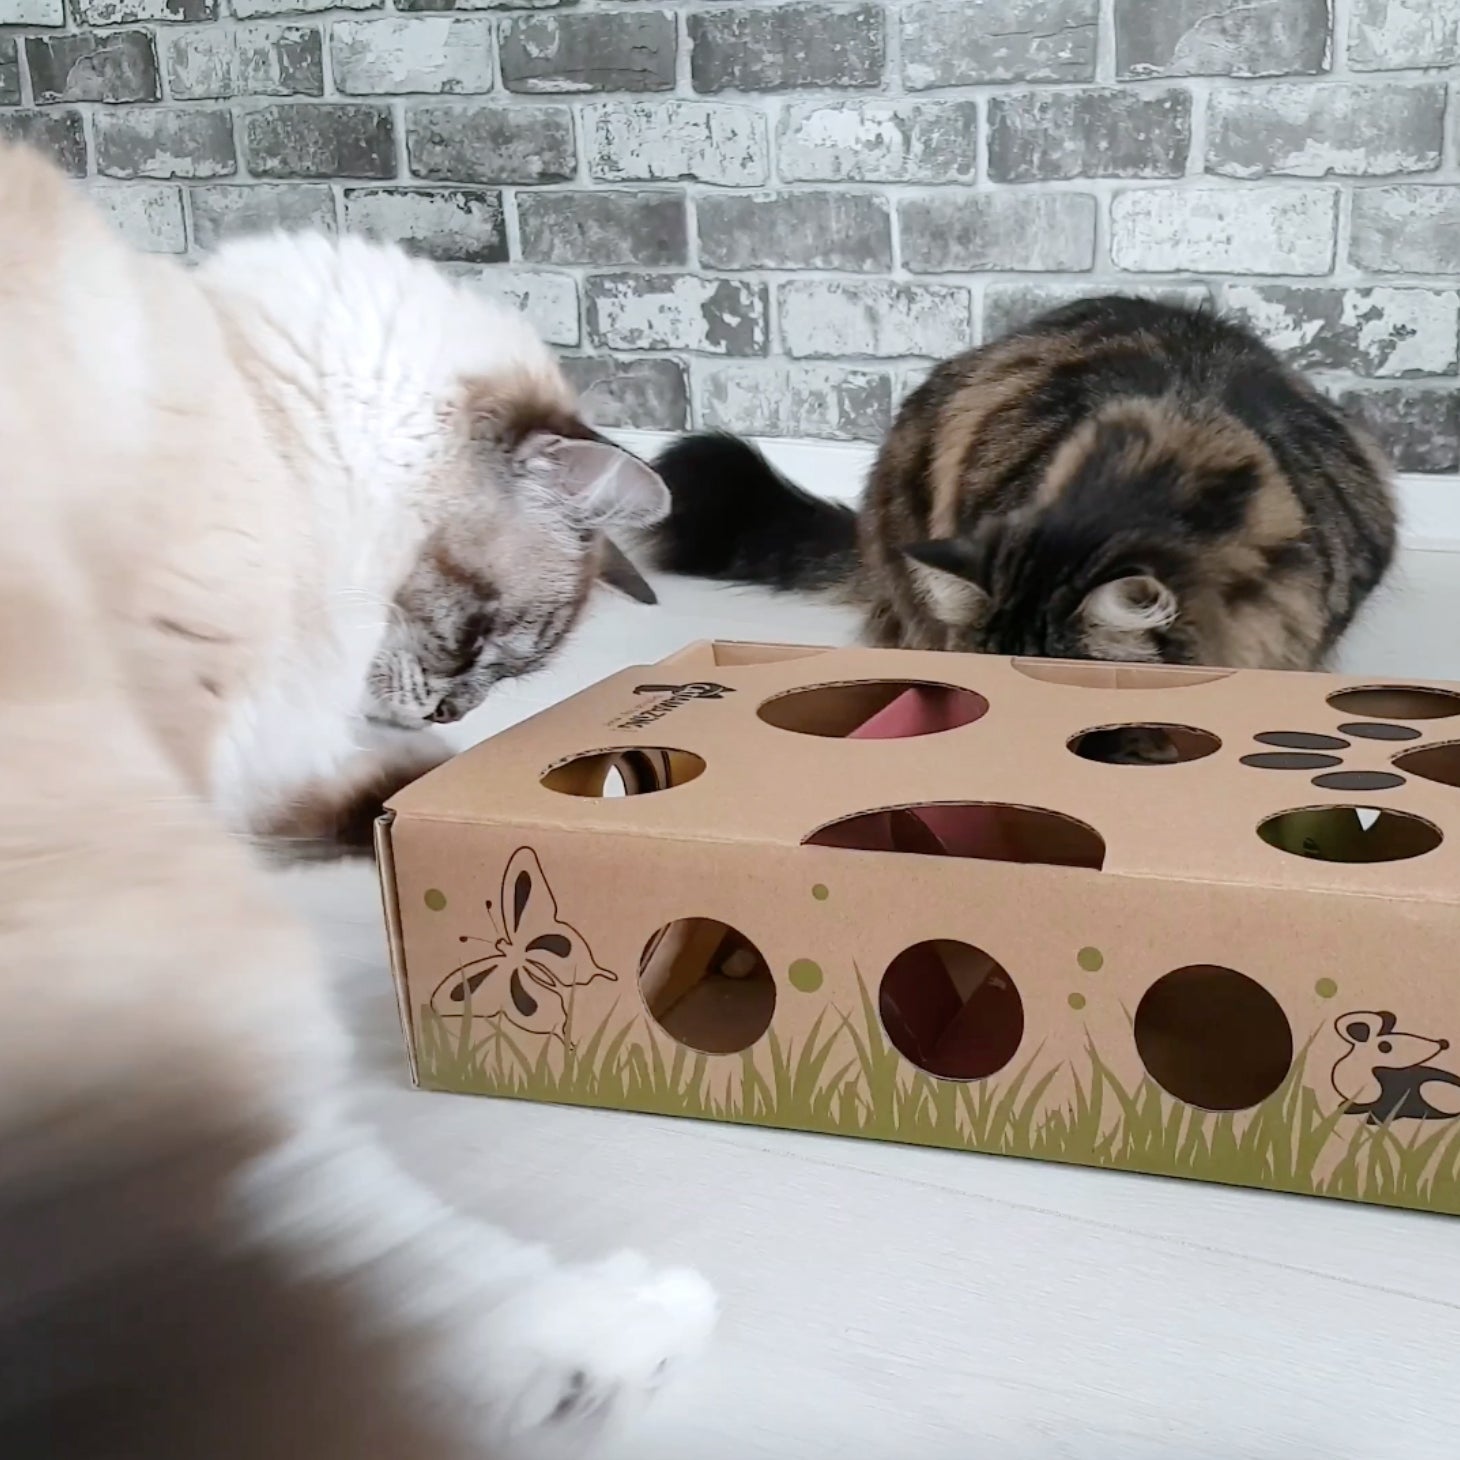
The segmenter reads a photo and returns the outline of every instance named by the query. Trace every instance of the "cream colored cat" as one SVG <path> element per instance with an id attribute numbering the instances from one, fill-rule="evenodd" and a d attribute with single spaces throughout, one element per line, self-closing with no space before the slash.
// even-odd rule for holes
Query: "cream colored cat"
<path id="1" fill-rule="evenodd" d="M 418 727 L 465 714 L 495 680 L 531 668 L 551 652 L 583 607 L 609 529 L 654 522 L 668 505 L 658 478 L 583 428 L 552 356 L 520 319 L 396 251 L 358 241 L 274 237 L 228 246 L 197 272 L 128 251 L 48 163 L 0 149 L 0 1292 L 0 1454 L 22 1456 L 431 1457 L 493 1455 L 512 1438 L 581 1440 L 645 1395 L 707 1335 L 715 1303 L 701 1278 L 623 1257 L 579 1268 L 445 1209 L 345 1120 L 340 1107 L 345 1040 L 317 957 L 231 832 L 317 836 L 357 823 L 380 796 L 439 755 Z"/>

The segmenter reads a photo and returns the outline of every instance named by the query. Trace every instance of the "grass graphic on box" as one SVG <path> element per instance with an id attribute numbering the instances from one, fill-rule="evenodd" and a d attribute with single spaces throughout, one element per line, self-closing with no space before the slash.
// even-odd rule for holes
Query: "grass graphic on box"
<path id="1" fill-rule="evenodd" d="M 1300 1050 L 1280 1088 L 1250 1111 L 1210 1112 L 1173 1100 L 1148 1075 L 1128 1089 L 1087 1042 L 1084 1069 L 1073 1070 L 1073 1098 L 1050 1108 L 1044 1098 L 1062 1066 L 1040 1069 L 1039 1050 L 1002 1080 L 942 1081 L 908 1066 L 884 1035 L 873 999 L 858 969 L 859 1008 L 824 1010 L 798 1047 L 769 1030 L 763 1042 L 768 1070 L 752 1049 L 713 1062 L 739 1061 L 741 1079 L 723 1096 L 712 1090 L 711 1057 L 691 1051 L 660 1033 L 644 1015 L 609 1015 L 577 1039 L 570 1028 L 566 1048 L 547 1040 L 533 1053 L 503 1019 L 493 1019 L 484 1030 L 466 1007 L 459 1018 L 444 1018 L 426 1004 L 417 1013 L 419 1079 L 432 1089 L 830 1133 L 1191 1178 L 1460 1214 L 1460 1126 L 1361 1124 L 1341 1106 L 1325 1111 L 1304 1077 L 1309 1047 Z"/>

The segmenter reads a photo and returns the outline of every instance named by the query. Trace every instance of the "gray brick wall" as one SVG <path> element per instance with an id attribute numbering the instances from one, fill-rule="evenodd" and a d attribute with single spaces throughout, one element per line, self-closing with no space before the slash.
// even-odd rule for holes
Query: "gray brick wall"
<path id="1" fill-rule="evenodd" d="M 24 136 L 55 153 L 131 239 L 156 250 L 189 254 L 239 230 L 274 224 L 352 229 L 400 240 L 521 306 L 565 355 L 603 422 L 667 430 L 694 423 L 772 434 L 875 441 L 928 360 L 989 336 L 1050 303 L 1109 288 L 1215 303 L 1243 317 L 1374 426 L 1405 469 L 1460 472 L 1460 0 L 459 0 L 0 0 L 0 135 Z"/>

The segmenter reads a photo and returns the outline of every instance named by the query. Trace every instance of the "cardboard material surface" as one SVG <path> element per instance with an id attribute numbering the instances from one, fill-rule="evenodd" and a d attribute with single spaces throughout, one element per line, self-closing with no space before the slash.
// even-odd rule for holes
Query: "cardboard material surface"
<path id="1" fill-rule="evenodd" d="M 415 1079 L 425 1087 L 732 1120 L 1084 1163 L 1460 1213 L 1460 824 L 1460 695 L 1453 686 L 1375 683 L 1323 676 L 1044 662 L 900 651 L 709 643 L 616 676 L 459 757 L 396 796 L 379 838 L 393 959 Z"/>

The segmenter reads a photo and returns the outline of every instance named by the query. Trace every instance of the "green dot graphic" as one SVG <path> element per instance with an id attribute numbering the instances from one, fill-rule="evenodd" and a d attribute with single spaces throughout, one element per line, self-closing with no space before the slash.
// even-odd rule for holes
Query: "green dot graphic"
<path id="1" fill-rule="evenodd" d="M 1333 979 L 1326 977 L 1318 979 L 1313 987 L 1320 998 L 1327 999 L 1334 997 L 1338 990 L 1338 985 Z"/>
<path id="2" fill-rule="evenodd" d="M 1072 1009 L 1077 1011 L 1086 1007 L 1087 999 L 1082 993 L 1075 992 L 1068 995 L 1068 1004 Z"/>
<path id="3" fill-rule="evenodd" d="M 788 975 L 791 984 L 797 991 L 808 994 L 817 991 L 823 984 L 823 973 L 820 967 L 815 961 L 805 958 L 794 961 L 790 966 Z"/>
<path id="4" fill-rule="evenodd" d="M 817 884 L 813 885 L 812 892 L 813 898 L 819 901 L 826 901 L 829 897 L 829 889 L 823 884 Z"/>
<path id="5" fill-rule="evenodd" d="M 432 888 L 425 891 L 424 902 L 428 909 L 438 912 L 444 910 L 447 905 L 446 895 L 440 889 Z"/>
<path id="6" fill-rule="evenodd" d="M 1092 946 L 1087 946 L 1080 949 L 1077 955 L 1077 962 L 1083 970 L 1093 973 L 1101 970 L 1104 963 L 1104 957 L 1100 950 Z"/>

